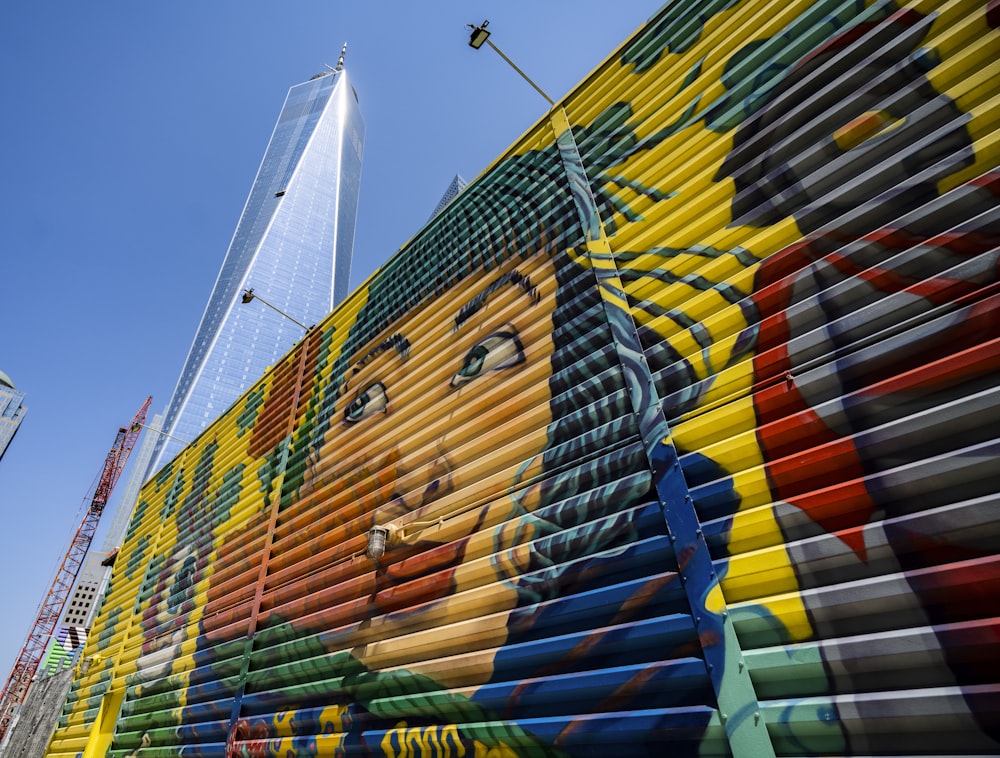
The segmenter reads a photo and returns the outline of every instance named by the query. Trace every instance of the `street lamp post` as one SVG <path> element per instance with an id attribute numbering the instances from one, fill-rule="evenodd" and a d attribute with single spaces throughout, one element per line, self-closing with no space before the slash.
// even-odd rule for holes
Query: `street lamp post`
<path id="1" fill-rule="evenodd" d="M 305 331 L 309 331 L 311 328 L 293 318 L 254 292 L 253 288 L 243 290 L 242 299 L 242 304 L 248 304 L 255 298 L 285 318 L 293 322 Z"/>
<path id="2" fill-rule="evenodd" d="M 533 81 L 506 55 L 489 39 L 490 33 L 486 28 L 489 23 L 487 19 L 480 25 L 468 24 L 466 28 L 471 30 L 470 38 L 468 43 L 471 48 L 480 49 L 484 43 L 488 45 L 540 94 L 551 106 L 555 105 L 554 101 Z"/>

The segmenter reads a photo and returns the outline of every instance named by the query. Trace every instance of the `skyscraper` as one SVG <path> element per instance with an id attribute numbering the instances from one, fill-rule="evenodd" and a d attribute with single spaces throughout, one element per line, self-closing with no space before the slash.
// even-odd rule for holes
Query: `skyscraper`
<path id="1" fill-rule="evenodd" d="M 456 174 L 438 203 L 431 215 L 430 218 L 434 218 L 467 186 L 467 182 L 460 174 Z"/>
<path id="2" fill-rule="evenodd" d="M 184 441 L 191 441 L 303 335 L 303 329 L 276 312 L 275 308 L 302 323 L 314 324 L 348 293 L 365 128 L 355 92 L 343 69 L 343 52 L 337 67 L 290 88 L 166 412 L 163 429 L 146 476 L 158 470 L 180 450 Z M 264 302 L 241 303 L 242 292 L 250 287 Z"/>
<path id="3" fill-rule="evenodd" d="M 1 460 L 9 444 L 13 438 L 27 410 L 23 405 L 24 393 L 17 390 L 9 377 L 4 372 L 0 371 L 0 458 Z"/>

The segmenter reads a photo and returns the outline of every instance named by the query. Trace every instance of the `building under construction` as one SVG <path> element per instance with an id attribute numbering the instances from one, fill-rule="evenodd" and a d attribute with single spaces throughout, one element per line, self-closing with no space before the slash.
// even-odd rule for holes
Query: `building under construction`
<path id="1" fill-rule="evenodd" d="M 143 488 L 80 668 L 47 750 L 50 758 L 201 756 L 787 756 L 988 755 L 1000 753 L 1000 281 L 1000 15 L 982 0 L 670 1 L 546 114 Z"/>

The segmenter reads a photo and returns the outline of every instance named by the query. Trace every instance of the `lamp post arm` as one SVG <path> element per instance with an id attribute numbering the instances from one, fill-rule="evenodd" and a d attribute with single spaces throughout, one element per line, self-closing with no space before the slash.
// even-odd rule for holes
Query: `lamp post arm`
<path id="1" fill-rule="evenodd" d="M 488 38 L 484 41 L 504 60 L 534 88 L 551 106 L 555 105 L 554 101 L 534 82 L 507 56 Z"/>
<path id="2" fill-rule="evenodd" d="M 256 293 L 252 293 L 251 298 L 255 298 L 282 316 L 296 324 L 305 331 L 309 331 L 310 328 L 282 311 L 273 305 Z"/>
<path id="3" fill-rule="evenodd" d="M 187 441 L 165 432 L 155 427 L 141 423 L 137 423 L 136 425 L 142 428 L 147 429 L 152 432 L 174 440 L 186 445 L 191 444 Z"/>

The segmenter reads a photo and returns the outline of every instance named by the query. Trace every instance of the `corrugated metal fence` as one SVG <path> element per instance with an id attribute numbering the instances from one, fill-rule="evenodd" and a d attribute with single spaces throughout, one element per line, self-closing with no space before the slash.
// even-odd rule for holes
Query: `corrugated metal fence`
<path id="1" fill-rule="evenodd" d="M 144 490 L 48 756 L 388 756 L 945 755 L 1000 753 L 1000 510 L 1000 298 L 997 242 L 1000 237 L 1000 8 L 993 2 L 682 2 L 669 3 L 484 173 Z M 373 526 L 387 542 L 384 554 L 370 555 Z"/>

